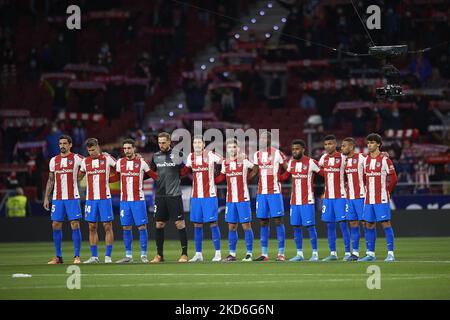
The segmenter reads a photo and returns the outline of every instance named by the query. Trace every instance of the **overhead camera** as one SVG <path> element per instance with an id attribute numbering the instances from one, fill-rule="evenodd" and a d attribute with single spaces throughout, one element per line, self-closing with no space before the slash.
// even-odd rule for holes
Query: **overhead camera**
<path id="1" fill-rule="evenodd" d="M 376 98 L 391 101 L 393 101 L 395 98 L 403 95 L 402 87 L 400 84 L 400 73 L 398 69 L 391 64 L 387 64 L 382 67 L 382 72 L 388 83 L 383 87 L 376 88 Z M 395 46 L 377 46 L 369 48 L 369 55 L 378 58 L 383 59 L 390 60 L 390 58 L 406 54 L 408 49 L 406 45 L 397 45 Z"/>

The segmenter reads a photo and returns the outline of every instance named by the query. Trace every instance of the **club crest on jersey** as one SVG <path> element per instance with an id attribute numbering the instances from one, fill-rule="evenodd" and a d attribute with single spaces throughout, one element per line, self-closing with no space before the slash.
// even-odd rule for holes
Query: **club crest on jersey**
<path id="1" fill-rule="evenodd" d="M 100 160 L 100 165 L 103 165 L 104 164 L 104 160 Z"/>
<path id="2" fill-rule="evenodd" d="M 339 164 L 340 163 L 340 159 L 337 158 L 336 160 L 336 164 Z"/>
<path id="3" fill-rule="evenodd" d="M 353 159 L 353 164 L 356 164 L 357 163 L 357 159 Z"/>
<path id="4" fill-rule="evenodd" d="M 304 169 L 302 170 L 306 170 L 307 168 L 306 164 L 303 164 L 302 168 Z"/>
<path id="5" fill-rule="evenodd" d="M 380 167 L 382 165 L 378 162 L 376 162 L 376 167 Z"/>
<path id="6" fill-rule="evenodd" d="M 72 160 L 68 160 L 68 164 L 71 165 L 73 161 Z"/>
<path id="7" fill-rule="evenodd" d="M 134 165 L 135 168 L 138 168 L 139 166 L 138 162 L 137 164 L 136 162 Z"/>

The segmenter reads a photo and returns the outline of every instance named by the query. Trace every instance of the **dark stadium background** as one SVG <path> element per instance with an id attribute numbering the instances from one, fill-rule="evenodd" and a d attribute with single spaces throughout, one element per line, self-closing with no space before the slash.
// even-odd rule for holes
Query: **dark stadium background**
<path id="1" fill-rule="evenodd" d="M 363 17 L 368 4 L 378 4 L 382 10 L 382 29 L 369 31 L 377 45 L 407 44 L 410 50 L 433 47 L 424 54 L 406 55 L 393 61 L 401 72 L 405 95 L 394 102 L 376 101 L 374 88 L 382 84 L 381 61 L 366 57 L 351 57 L 312 43 L 319 43 L 346 51 L 366 53 L 369 40 L 349 1 L 329 0 L 316 1 L 284 0 L 275 1 L 227 0 L 220 1 L 204 0 L 191 1 L 151 0 L 113 1 L 0 0 L 0 217 L 0 241 L 47 240 L 51 236 L 47 213 L 42 209 L 43 193 L 48 173 L 48 160 L 58 152 L 57 138 L 63 133 L 70 134 L 74 141 L 73 151 L 86 155 L 82 142 L 88 137 L 97 137 L 107 152 L 120 157 L 120 141 L 127 136 L 139 140 L 139 151 L 148 161 L 157 149 L 156 138 L 158 132 L 182 127 L 192 129 L 193 120 L 203 120 L 203 128 L 280 128 L 280 148 L 289 155 L 290 140 L 301 137 L 309 142 L 311 155 L 317 159 L 322 151 L 321 138 L 331 132 L 341 139 L 349 135 L 357 138 L 359 150 L 364 151 L 364 137 L 371 132 L 383 134 L 384 145 L 394 162 L 399 178 L 392 202 L 394 223 L 402 227 L 395 230 L 398 235 L 448 235 L 450 199 L 449 110 L 450 49 L 449 40 L 449 2 L 442 0 L 376 1 L 354 1 Z M 30 204 L 29 216 L 24 219 L 4 219 L 6 200 L 18 185 L 23 188 Z M 71 4 L 80 5 L 82 19 L 81 30 L 67 30 L 66 25 L 66 7 Z M 146 187 L 150 209 L 152 188 L 149 183 Z M 290 186 L 284 186 L 286 206 Z M 183 179 L 183 184 L 189 188 L 190 179 Z"/>

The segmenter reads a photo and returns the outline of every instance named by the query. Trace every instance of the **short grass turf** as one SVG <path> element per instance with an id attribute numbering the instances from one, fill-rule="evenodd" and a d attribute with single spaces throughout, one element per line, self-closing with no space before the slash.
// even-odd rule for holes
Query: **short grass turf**
<path id="1" fill-rule="evenodd" d="M 66 285 L 69 274 L 65 270 L 72 262 L 72 242 L 63 242 L 64 265 L 46 265 L 47 260 L 53 255 L 53 244 L 49 242 L 17 243 L 0 243 L 0 299 L 272 299 L 450 299 L 450 238 L 396 238 L 396 263 L 384 263 L 386 252 L 384 239 L 380 237 L 378 241 L 377 255 L 378 259 L 375 263 L 347 262 L 275 262 L 277 241 L 271 240 L 270 262 L 252 262 L 216 263 L 210 262 L 214 251 L 210 239 L 204 242 L 205 262 L 184 264 L 176 263 L 180 250 L 178 241 L 165 241 L 165 254 L 167 263 L 156 265 L 138 263 L 139 251 L 139 242 L 135 240 L 133 244 L 135 263 L 124 265 L 111 264 L 81 265 L 81 290 L 69 290 Z M 370 265 L 379 265 L 381 273 L 381 289 L 367 289 L 368 276 L 367 270 Z M 121 258 L 124 252 L 122 241 L 114 243 L 113 260 Z M 326 239 L 319 239 L 319 253 L 322 258 L 328 253 Z M 290 258 L 296 253 L 293 239 L 288 239 L 286 257 Z M 242 239 L 238 244 L 238 259 L 242 258 L 245 252 L 245 245 Z M 89 245 L 84 241 L 82 251 L 82 260 L 89 257 Z M 309 258 L 311 252 L 308 239 L 304 239 L 305 257 Z M 32 278 L 12 278 L 15 273 L 31 274 Z M 153 240 L 149 244 L 150 258 L 156 253 Z M 228 244 L 222 241 L 222 256 L 226 256 Z M 102 242 L 99 247 L 99 256 L 104 255 L 104 246 Z M 255 253 L 259 253 L 259 241 L 255 241 Z M 338 251 L 342 246 L 342 240 L 338 238 Z M 193 255 L 193 240 L 188 251 Z"/>

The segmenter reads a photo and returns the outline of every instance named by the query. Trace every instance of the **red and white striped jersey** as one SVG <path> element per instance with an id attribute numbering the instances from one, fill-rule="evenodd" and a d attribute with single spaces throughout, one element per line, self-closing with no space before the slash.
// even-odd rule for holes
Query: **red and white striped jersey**
<path id="1" fill-rule="evenodd" d="M 100 200 L 107 199 L 111 198 L 111 195 L 109 185 L 109 181 L 110 171 L 111 167 L 115 168 L 116 164 L 116 160 L 112 157 L 108 155 L 101 154 L 98 158 L 86 157 L 88 158 L 83 159 L 81 166 L 80 171 L 86 172 L 87 185 L 86 192 L 86 200 Z"/>
<path id="2" fill-rule="evenodd" d="M 278 175 L 280 166 L 286 162 L 286 158 L 284 154 L 279 150 L 275 148 L 271 147 L 268 151 L 257 151 L 254 155 L 254 164 L 258 165 L 259 169 L 258 176 L 259 174 L 258 190 L 258 194 L 277 194 L 281 192 L 281 185 L 278 179 Z"/>
<path id="3" fill-rule="evenodd" d="M 226 174 L 227 186 L 227 198 L 226 202 L 237 202 L 250 201 L 249 193 L 248 189 L 247 180 L 248 170 L 253 168 L 253 164 L 247 159 L 239 160 L 228 160 L 222 160 L 222 166 L 221 173 Z"/>
<path id="4" fill-rule="evenodd" d="M 77 177 L 83 158 L 83 157 L 77 154 L 70 153 L 69 155 L 65 157 L 58 155 L 50 159 L 49 168 L 50 172 L 55 173 L 55 181 L 53 193 L 53 200 L 68 200 L 79 199 L 80 197 L 78 189 Z"/>
<path id="5" fill-rule="evenodd" d="M 338 152 L 335 152 L 334 155 L 325 154 L 321 157 L 319 161 L 319 165 L 324 171 L 325 187 L 325 191 L 324 198 L 331 199 L 346 198 L 346 193 L 344 180 L 345 174 L 344 168 L 345 166 L 345 156 Z"/>
<path id="6" fill-rule="evenodd" d="M 358 199 L 365 198 L 365 189 L 363 175 L 364 177 L 364 159 L 367 157 L 361 153 L 355 153 L 352 157 L 347 156 L 345 159 L 345 165 L 346 187 L 347 195 L 348 199 Z"/>
<path id="7" fill-rule="evenodd" d="M 392 161 L 388 158 L 380 154 L 376 157 L 367 156 L 364 162 L 365 185 L 366 193 L 365 204 L 375 204 L 388 203 L 390 198 L 388 190 L 388 175 L 392 174 L 395 170 Z"/>
<path id="8" fill-rule="evenodd" d="M 315 172 L 319 172 L 320 168 L 317 161 L 306 156 L 303 156 L 299 161 L 293 158 L 289 160 L 287 167 L 287 171 L 291 174 L 292 178 L 292 183 L 291 204 L 294 205 L 315 204 L 314 203 L 313 180 Z"/>
<path id="9" fill-rule="evenodd" d="M 194 153 L 190 153 L 187 158 L 186 167 L 191 168 L 193 175 L 193 181 L 192 192 L 191 197 L 195 198 L 199 198 L 216 197 L 216 187 L 214 182 L 215 166 L 216 164 L 220 164 L 222 160 L 220 156 L 216 154 L 211 151 L 203 151 L 203 154 L 197 155 Z"/>
<path id="10" fill-rule="evenodd" d="M 120 173 L 121 189 L 121 201 L 137 201 L 144 200 L 143 185 L 143 178 L 146 173 L 150 171 L 149 165 L 145 162 L 142 158 L 129 160 L 125 157 L 119 159 L 116 164 L 116 171 Z"/>

